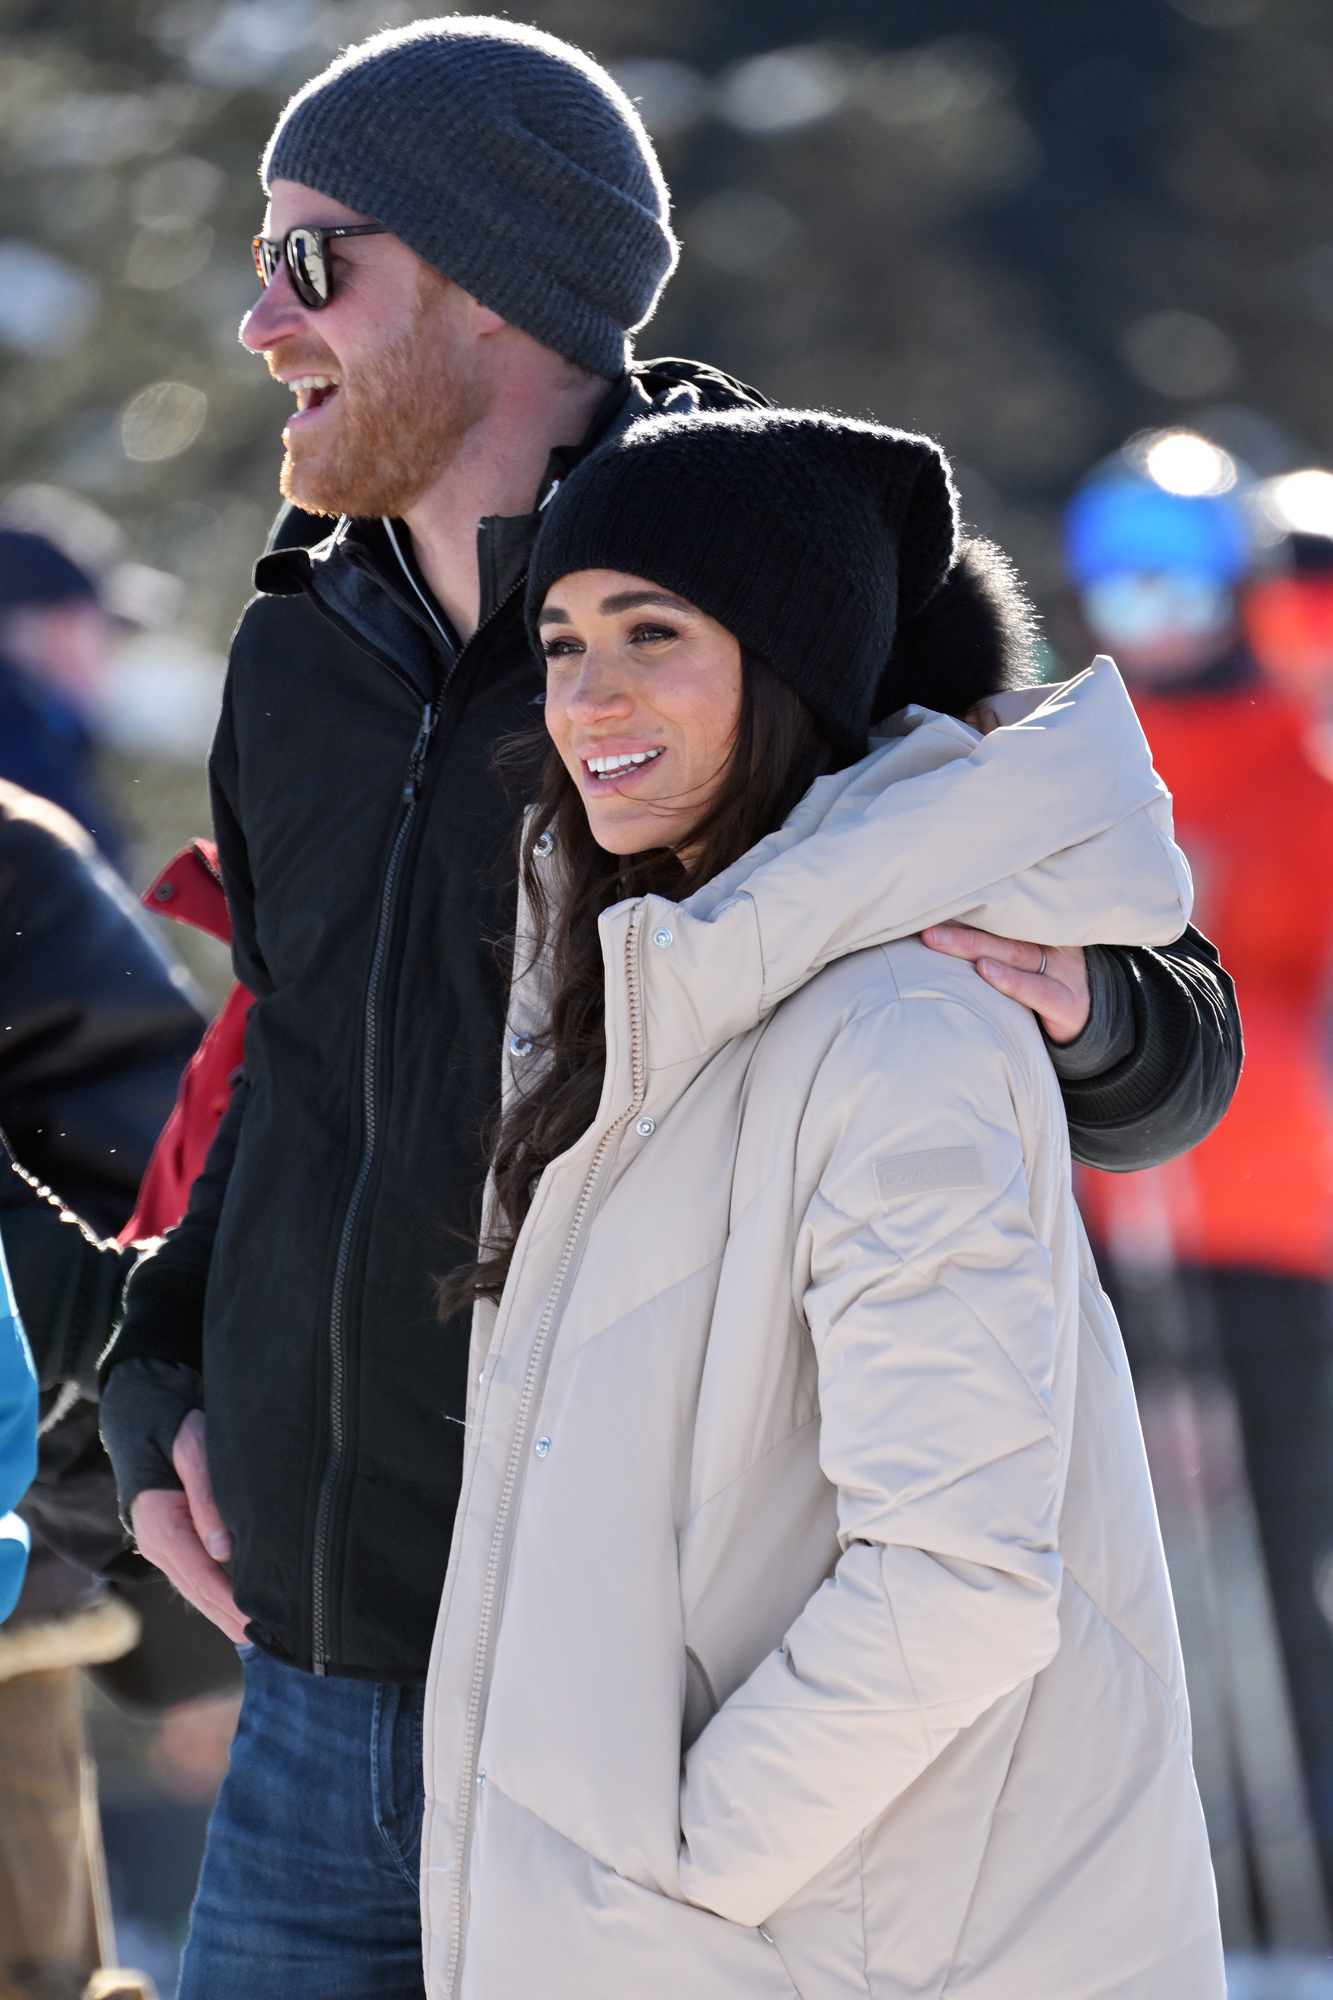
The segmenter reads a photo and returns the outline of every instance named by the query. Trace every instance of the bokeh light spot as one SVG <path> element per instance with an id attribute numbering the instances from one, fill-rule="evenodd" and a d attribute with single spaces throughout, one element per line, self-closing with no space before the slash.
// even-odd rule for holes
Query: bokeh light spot
<path id="1" fill-rule="evenodd" d="M 1264 497 L 1265 508 L 1286 532 L 1322 536 L 1333 536 L 1333 472 L 1317 468 L 1307 468 L 1289 473 L 1272 480 Z"/>
<path id="2" fill-rule="evenodd" d="M 850 92 L 851 80 L 843 64 L 828 51 L 818 47 L 800 47 L 766 53 L 741 62 L 732 69 L 722 88 L 722 105 L 725 115 L 741 129 L 757 134 L 794 129 L 828 117 L 841 107 Z"/>
<path id="3" fill-rule="evenodd" d="M 1128 327 L 1121 344 L 1126 363 L 1135 376 L 1148 387 L 1164 395 L 1185 398 L 1213 396 L 1229 388 L 1239 373 L 1239 356 L 1234 342 L 1222 328 L 1200 315 L 1182 310 L 1165 310 L 1146 315 Z"/>
<path id="4" fill-rule="evenodd" d="M 37 352 L 63 352 L 78 346 L 90 329 L 99 307 L 99 287 L 87 276 L 39 246 L 19 240 L 0 240 L 0 345 Z"/>
<path id="5" fill-rule="evenodd" d="M 695 209 L 688 223 L 687 241 L 690 248 L 724 270 L 756 272 L 782 252 L 800 233 L 800 224 L 789 208 L 765 191 L 754 188 L 734 188 L 711 195 Z"/>
<path id="6" fill-rule="evenodd" d="M 154 291 L 168 291 L 195 278 L 211 258 L 215 238 L 213 229 L 207 224 L 169 224 L 144 227 L 135 234 L 127 252 L 125 272 L 127 282 L 139 289 Z"/>
<path id="7" fill-rule="evenodd" d="M 1155 437 L 1144 452 L 1144 466 L 1150 478 L 1165 491 L 1187 498 L 1200 498 L 1232 490 L 1237 484 L 1237 470 L 1234 460 L 1222 449 L 1196 433 L 1184 431 L 1169 431 Z"/>
<path id="8" fill-rule="evenodd" d="M 187 450 L 198 437 L 206 420 L 208 399 L 200 389 L 179 381 L 158 381 L 140 390 L 127 402 L 120 419 L 121 444 L 127 457 L 135 462 L 152 463 L 170 459 Z"/>
<path id="9" fill-rule="evenodd" d="M 133 189 L 132 205 L 139 222 L 149 226 L 183 225 L 195 222 L 208 213 L 225 191 L 225 177 L 215 164 L 196 156 L 178 155 L 153 163 L 139 176 Z"/>
<path id="10" fill-rule="evenodd" d="M 639 109 L 641 116 L 658 143 L 675 137 L 695 124 L 708 105 L 709 90 L 705 80 L 695 68 L 680 60 L 657 58 L 640 58 L 616 64 L 614 71 L 616 80 Z"/>

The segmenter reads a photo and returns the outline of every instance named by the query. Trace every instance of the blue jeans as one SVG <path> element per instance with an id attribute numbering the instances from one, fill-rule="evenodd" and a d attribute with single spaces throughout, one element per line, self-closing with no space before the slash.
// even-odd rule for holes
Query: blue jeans
<path id="1" fill-rule="evenodd" d="M 229 1767 L 213 1812 L 177 2000 L 424 2000 L 418 1877 L 423 1804 L 422 1735 L 424 1687 L 312 1676 L 249 1648 L 244 1655 L 245 1691 Z"/>

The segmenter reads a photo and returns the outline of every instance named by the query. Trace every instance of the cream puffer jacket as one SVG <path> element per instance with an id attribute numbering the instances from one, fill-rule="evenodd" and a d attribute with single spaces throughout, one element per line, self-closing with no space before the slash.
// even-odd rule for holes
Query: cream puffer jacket
<path id="1" fill-rule="evenodd" d="M 541 1178 L 499 1309 L 477 1312 L 468 1462 L 426 1695 L 423 1909 L 430 2000 L 1213 2000 L 1224 1993 L 1217 1915 L 1171 1600 L 1126 1360 L 1074 1207 L 1063 1103 L 1035 1020 L 912 934 L 949 915 L 1044 943 L 1167 941 L 1189 916 L 1189 873 L 1171 838 L 1169 804 L 1114 666 L 1104 661 L 1061 689 L 1002 699 L 993 734 L 917 709 L 859 765 L 819 781 L 783 829 L 682 905 L 640 898 L 603 916 L 609 1054 L 594 1127 Z M 513 1062 L 521 1071 L 530 1003 L 519 981 L 511 1011 Z"/>

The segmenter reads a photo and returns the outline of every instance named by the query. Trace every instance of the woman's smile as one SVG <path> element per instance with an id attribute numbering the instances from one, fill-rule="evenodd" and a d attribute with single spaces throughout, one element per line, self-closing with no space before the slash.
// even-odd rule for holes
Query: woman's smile
<path id="1" fill-rule="evenodd" d="M 582 786 L 585 792 L 603 793 L 637 785 L 666 755 L 666 746 L 660 745 L 626 747 L 617 740 L 581 750 L 580 755 Z"/>

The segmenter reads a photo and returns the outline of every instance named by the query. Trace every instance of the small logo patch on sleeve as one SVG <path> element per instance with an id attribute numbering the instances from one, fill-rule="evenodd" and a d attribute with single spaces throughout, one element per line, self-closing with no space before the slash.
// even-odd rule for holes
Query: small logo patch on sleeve
<path id="1" fill-rule="evenodd" d="M 875 1172 L 878 1191 L 884 1199 L 924 1192 L 981 1186 L 983 1182 L 982 1160 L 978 1149 L 971 1146 L 927 1150 L 875 1159 Z"/>

